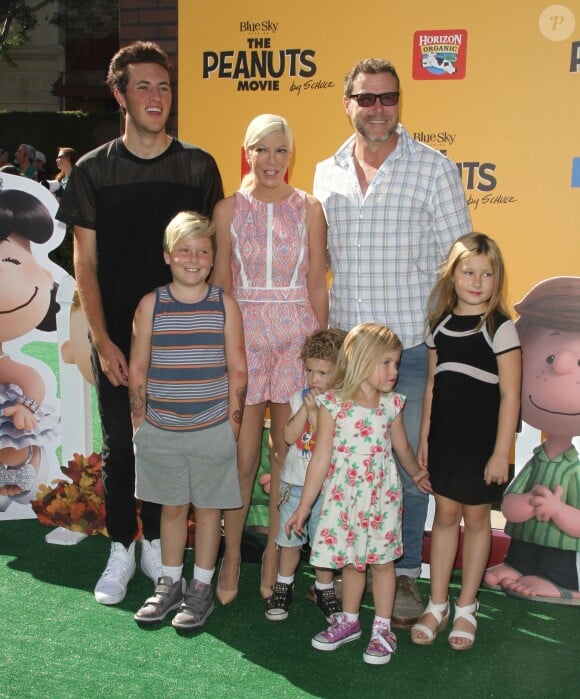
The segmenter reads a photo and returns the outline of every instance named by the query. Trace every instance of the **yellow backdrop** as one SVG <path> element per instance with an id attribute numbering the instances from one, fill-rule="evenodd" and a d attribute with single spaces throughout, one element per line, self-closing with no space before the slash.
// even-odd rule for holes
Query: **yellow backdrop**
<path id="1" fill-rule="evenodd" d="M 467 3 L 463 0 L 356 6 L 348 0 L 240 3 L 232 0 L 213 3 L 179 1 L 179 137 L 208 149 L 219 163 L 227 194 L 235 190 L 240 179 L 240 147 L 248 121 L 262 111 L 284 114 L 293 128 L 296 144 L 290 182 L 311 192 L 315 162 L 331 155 L 352 131 L 342 105 L 343 76 L 357 60 L 372 55 L 390 59 L 396 66 L 402 82 L 401 120 L 412 135 L 447 153 L 460 167 L 475 229 L 496 237 L 506 257 L 511 301 L 518 301 L 535 282 L 554 275 L 580 275 L 580 3 L 576 0 L 562 5 L 533 0 L 524 3 L 489 0 L 485 3 Z"/>

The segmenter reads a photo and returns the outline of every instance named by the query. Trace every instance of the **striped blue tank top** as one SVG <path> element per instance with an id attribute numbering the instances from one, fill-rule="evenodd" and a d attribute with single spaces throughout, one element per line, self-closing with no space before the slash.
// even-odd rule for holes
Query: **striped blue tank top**
<path id="1" fill-rule="evenodd" d="M 147 389 L 147 420 L 158 428 L 173 431 L 190 431 L 202 429 L 225 422 L 228 418 L 228 383 L 224 345 L 224 332 L 225 314 L 221 288 L 210 286 L 206 298 L 196 303 L 182 303 L 173 298 L 167 285 L 155 290 L 156 296 L 151 343 L 151 355 Z"/>

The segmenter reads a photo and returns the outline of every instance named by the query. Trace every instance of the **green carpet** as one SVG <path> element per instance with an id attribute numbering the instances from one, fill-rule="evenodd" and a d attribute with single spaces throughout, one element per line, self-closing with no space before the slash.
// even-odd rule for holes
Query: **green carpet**
<path id="1" fill-rule="evenodd" d="M 295 598 L 287 622 L 273 623 L 266 620 L 258 591 L 260 539 L 246 538 L 239 597 L 229 607 L 218 606 L 202 630 L 191 636 L 178 636 L 168 622 L 151 630 L 140 629 L 131 617 L 151 590 L 151 582 L 138 570 L 123 604 L 108 608 L 95 603 L 92 590 L 108 556 L 108 540 L 98 535 L 69 548 L 44 543 L 47 529 L 34 520 L 0 522 L 0 607 L 2 615 L 2 649 L 0 653 L 0 697 L 13 699 L 47 697 L 58 699 L 212 697 L 254 698 L 317 697 L 331 698 L 362 697 L 577 697 L 580 678 L 578 608 L 528 603 L 483 589 L 480 596 L 479 630 L 474 648 L 466 653 L 453 651 L 442 636 L 430 648 L 413 646 L 408 631 L 398 631 L 399 649 L 388 666 L 372 667 L 361 661 L 372 617 L 371 599 L 366 598 L 362 612 L 363 638 L 331 653 L 322 653 L 310 647 L 310 638 L 326 625 L 317 609 L 304 597 L 312 580 L 307 564 L 300 567 Z M 190 575 L 193 553 L 188 551 L 185 574 Z M 420 581 L 422 593 L 428 595 L 428 582 Z"/>

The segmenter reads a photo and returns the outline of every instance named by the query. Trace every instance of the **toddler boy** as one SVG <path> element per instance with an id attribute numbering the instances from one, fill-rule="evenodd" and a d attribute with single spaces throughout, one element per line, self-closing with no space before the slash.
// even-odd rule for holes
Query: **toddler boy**
<path id="1" fill-rule="evenodd" d="M 312 451 L 315 445 L 315 434 L 318 412 L 316 397 L 330 388 L 338 352 L 347 333 L 333 328 L 317 331 L 307 338 L 301 351 L 301 358 L 304 363 L 307 388 L 294 394 L 290 402 L 292 414 L 284 428 L 284 439 L 290 446 L 281 474 L 280 496 L 280 525 L 277 541 L 280 551 L 279 571 L 272 595 L 267 601 L 266 616 L 270 621 L 282 621 L 288 617 L 288 609 L 292 601 L 295 572 L 299 564 L 302 545 L 314 539 L 322 502 L 322 495 L 319 496 L 312 508 L 311 514 L 303 535 L 297 535 L 294 531 L 288 538 L 284 526 L 299 504 Z M 333 580 L 334 572 L 328 569 L 316 568 L 315 603 L 329 621 L 332 614 L 340 611 Z"/>

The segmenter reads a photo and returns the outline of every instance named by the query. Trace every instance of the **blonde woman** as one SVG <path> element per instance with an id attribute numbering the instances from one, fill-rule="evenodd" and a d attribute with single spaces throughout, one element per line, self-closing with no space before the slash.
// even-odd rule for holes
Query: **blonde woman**
<path id="1" fill-rule="evenodd" d="M 242 509 L 225 513 L 225 550 L 216 593 L 223 605 L 231 602 L 237 596 L 241 541 L 261 452 L 261 438 L 267 407 L 270 411 L 270 458 L 271 474 L 268 541 L 264 552 L 260 590 L 264 598 L 270 597 L 276 579 L 278 562 L 275 540 L 278 531 L 279 515 L 277 508 L 280 473 L 288 448 L 283 437 L 283 428 L 290 415 L 290 396 L 305 385 L 300 353 L 303 342 L 314 330 L 326 327 L 328 318 L 328 294 L 326 280 L 326 223 L 320 203 L 311 196 L 290 186 L 285 180 L 292 154 L 293 140 L 287 121 L 281 116 L 263 113 L 249 123 L 244 141 L 245 153 L 250 170 L 236 193 L 218 203 L 213 214 L 217 233 L 217 254 L 212 282 L 232 294 L 239 304 L 243 318 L 248 368 L 248 391 L 238 446 L 238 469 L 243 502 Z"/>

